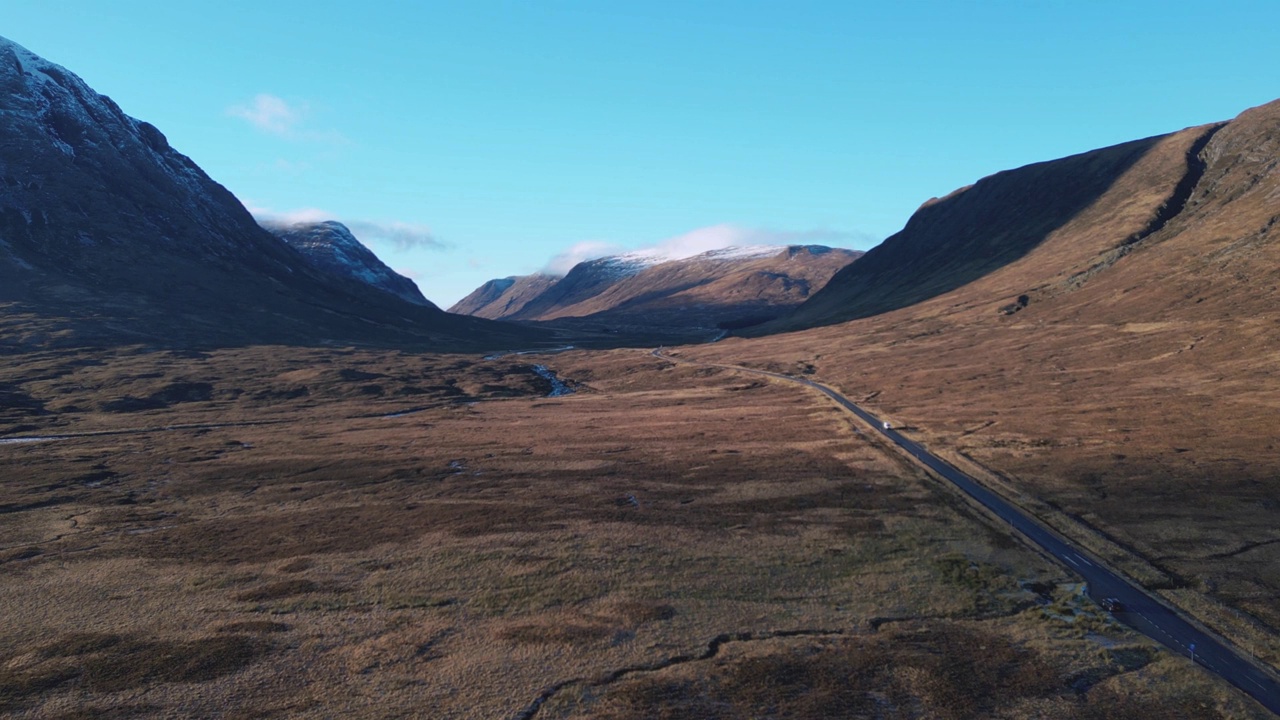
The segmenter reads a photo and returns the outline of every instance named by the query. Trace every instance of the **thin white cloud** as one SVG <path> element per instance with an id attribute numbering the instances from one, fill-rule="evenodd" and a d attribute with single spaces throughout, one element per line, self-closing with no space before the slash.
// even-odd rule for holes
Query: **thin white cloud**
<path id="1" fill-rule="evenodd" d="M 397 250 L 402 251 L 418 248 L 435 249 L 444 249 L 450 246 L 437 238 L 428 226 L 419 224 L 396 221 L 385 222 L 364 220 L 348 220 L 343 223 L 363 242 L 367 238 L 373 240 L 392 244 Z"/>
<path id="2" fill-rule="evenodd" d="M 245 120 L 262 131 L 285 137 L 291 136 L 308 111 L 305 104 L 293 106 L 279 96 L 263 93 L 257 95 L 251 103 L 232 106 L 227 110 L 227 114 Z"/>
<path id="3" fill-rule="evenodd" d="M 246 204 L 246 207 L 260 224 L 264 226 L 287 226 L 316 223 L 336 219 L 333 214 L 317 208 L 305 208 L 282 212 L 275 212 L 269 209 Z"/>
<path id="4" fill-rule="evenodd" d="M 275 227 L 317 223 L 330 220 L 343 223 L 363 245 L 377 244 L 390 245 L 397 251 L 405 251 L 418 248 L 441 250 L 449 248 L 449 244 L 437 238 L 427 225 L 397 221 L 381 221 L 339 218 L 334 214 L 318 208 L 304 208 L 281 212 L 258 206 L 251 202 L 244 202 L 245 206 L 260 224 L 266 227 Z"/>
<path id="5" fill-rule="evenodd" d="M 304 161 L 295 161 L 282 158 L 277 158 L 269 167 L 273 170 L 281 173 L 293 175 L 298 175 L 308 171 L 311 167 L 311 163 Z"/>
<path id="6" fill-rule="evenodd" d="M 557 276 L 563 276 L 578 263 L 620 253 L 625 251 L 623 247 L 615 243 L 599 241 L 583 241 L 576 244 L 553 257 L 546 265 L 541 272 Z"/>
<path id="7" fill-rule="evenodd" d="M 727 224 L 721 224 L 697 229 L 662 241 L 652 248 L 653 253 L 672 259 L 683 259 L 707 252 L 735 246 L 766 244 L 774 244 L 760 241 L 750 230 Z"/>
<path id="8" fill-rule="evenodd" d="M 864 249 L 875 245 L 882 239 L 870 233 L 859 231 L 845 231 L 830 229 L 812 229 L 800 231 L 781 231 L 763 230 L 757 231 L 769 240 L 763 244 L 795 245 L 808 244 L 818 244 L 851 249 Z"/>
<path id="9" fill-rule="evenodd" d="M 719 224 L 700 228 L 661 241 L 652 245 L 628 251 L 615 243 L 596 241 L 580 242 L 554 257 L 542 272 L 562 276 L 578 263 L 606 256 L 630 252 L 672 260 L 689 258 L 703 253 L 733 247 L 771 245 L 782 246 L 802 244 L 820 244 L 838 247 L 861 246 L 868 247 L 876 243 L 877 239 L 866 233 L 821 229 L 795 231 L 749 228 L 731 224 Z"/>
<path id="10" fill-rule="evenodd" d="M 865 233 L 852 232 L 824 229 L 815 229 L 795 231 L 743 227 L 731 224 L 720 224 L 702 228 L 662 241 L 653 247 L 653 251 L 673 259 L 681 259 L 707 252 L 731 247 L 769 245 L 785 246 L 790 245 L 819 244 L 839 247 L 854 244 L 873 244 L 876 239 Z"/>
<path id="11" fill-rule="evenodd" d="M 227 115 L 241 119 L 262 131 L 272 135 L 292 140 L 300 140 L 338 145 L 347 144 L 347 139 L 340 133 L 334 130 L 314 130 L 306 127 L 306 120 L 312 113 L 311 106 L 305 102 L 290 102 L 275 95 L 262 93 L 255 96 L 251 102 L 234 105 L 225 110 Z"/>

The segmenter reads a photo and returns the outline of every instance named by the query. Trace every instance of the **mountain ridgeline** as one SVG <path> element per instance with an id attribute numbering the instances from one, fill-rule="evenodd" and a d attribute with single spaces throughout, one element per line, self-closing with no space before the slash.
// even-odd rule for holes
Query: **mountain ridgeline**
<path id="1" fill-rule="evenodd" d="M 80 344 L 368 343 L 452 349 L 518 347 L 550 340 L 549 332 L 529 325 L 550 322 L 567 331 L 649 338 L 666 329 L 691 342 L 728 332 L 755 337 L 910 311 L 1122 322 L 1139 305 L 1157 316 L 1200 318 L 1270 312 L 1278 298 L 1280 255 L 1273 240 L 1280 209 L 1280 100 L 1244 112 L 1238 118 L 1001 172 L 923 205 L 897 233 L 866 254 L 812 245 L 723 249 L 681 259 L 637 252 L 580 263 L 563 277 L 538 274 L 490 281 L 444 313 L 427 301 L 412 282 L 390 270 L 337 222 L 264 230 L 235 197 L 169 144 L 160 129 L 131 117 L 68 71 L 0 38 L 0 350 Z"/>
<path id="2" fill-rule="evenodd" d="M 1273 239 L 1280 206 L 1280 100 L 1246 111 L 1230 122 L 1210 124 L 998 173 L 920 207 L 902 230 L 835 275 L 827 285 L 786 318 L 742 331 L 751 336 L 836 324 L 932 302 L 1008 315 L 1033 305 L 1039 318 L 1088 285 L 1125 281 L 1124 293 L 1091 299 L 1095 311 L 1122 319 L 1121 304 L 1129 309 L 1157 302 L 1167 311 L 1202 317 L 1210 306 L 1274 308 L 1280 254 Z"/>
<path id="3" fill-rule="evenodd" d="M 617 332 L 648 331 L 664 328 L 705 334 L 775 319 L 796 307 L 827 282 L 836 271 L 859 258 L 861 252 L 814 245 L 732 247 L 677 259 L 654 253 L 639 252 L 590 260 L 577 264 L 562 278 L 541 274 L 490 281 L 451 308 L 452 312 L 519 321 L 556 322 L 562 325 L 601 328 Z"/>

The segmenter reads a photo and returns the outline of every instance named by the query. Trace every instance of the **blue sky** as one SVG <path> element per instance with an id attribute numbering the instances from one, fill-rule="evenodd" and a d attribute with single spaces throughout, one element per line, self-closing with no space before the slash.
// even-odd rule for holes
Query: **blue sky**
<path id="1" fill-rule="evenodd" d="M 0 33 L 76 73 L 135 117 L 152 122 L 179 148 L 257 212 L 288 218 L 332 217 L 347 222 L 384 261 L 414 278 L 429 298 L 446 307 L 489 278 L 528 273 L 594 252 L 655 246 L 699 248 L 738 242 L 817 242 L 864 249 L 897 230 L 920 203 L 996 171 L 1229 117 L 1280 95 L 1280 2 L 1263 2 L 855 2 L 569 2 L 565 1 L 413 3 L 234 0 L 206 3 L 142 0 L 3 0 Z"/>

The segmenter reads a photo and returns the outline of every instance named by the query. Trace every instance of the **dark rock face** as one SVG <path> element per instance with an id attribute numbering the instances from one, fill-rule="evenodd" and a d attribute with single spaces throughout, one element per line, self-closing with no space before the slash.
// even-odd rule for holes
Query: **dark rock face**
<path id="1" fill-rule="evenodd" d="M 413 305 L 363 282 L 314 268 L 301 254 L 263 228 L 231 193 L 171 146 L 158 128 L 130 117 L 71 73 L 0 37 L 0 352 L 33 347 L 136 342 L 171 345 L 202 345 L 255 342 L 413 342 L 435 347 L 478 346 L 500 348 L 531 332 L 448 315 L 428 304 Z"/>
<path id="2" fill-rule="evenodd" d="M 369 284 L 413 304 L 434 307 L 422 294 L 413 281 L 391 270 L 371 251 L 358 241 L 344 224 L 333 221 L 282 226 L 266 226 L 268 230 L 299 252 L 312 266 L 341 278 L 352 279 Z"/>

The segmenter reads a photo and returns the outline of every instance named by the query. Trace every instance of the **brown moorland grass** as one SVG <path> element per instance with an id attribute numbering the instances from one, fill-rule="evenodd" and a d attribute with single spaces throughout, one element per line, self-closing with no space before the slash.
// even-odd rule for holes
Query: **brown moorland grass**
<path id="1" fill-rule="evenodd" d="M 537 717 L 640 716 L 649 711 L 632 687 L 677 676 L 703 690 L 688 696 L 662 690 L 673 708 L 750 689 L 738 708 L 821 707 L 835 671 L 879 665 L 853 706 L 896 688 L 904 709 L 952 692 L 978 708 L 1087 707 L 1105 692 L 1176 704 L 1193 692 L 1209 717 L 1262 717 L 1233 691 L 1117 627 L 1068 584 L 1065 573 L 981 522 L 965 505 L 851 425 L 844 415 L 807 393 L 721 371 L 679 367 L 634 351 L 485 359 L 340 349 L 247 348 L 181 356 L 137 350 L 7 359 L 2 381 L 50 410 L 22 416 L 30 434 L 150 430 L 0 446 L 5 509 L 0 524 L 0 607 L 11 621 L 0 626 L 0 705 L 15 717 L 166 715 L 495 718 L 517 716 L 554 686 Z M 578 387 L 577 395 L 551 399 L 532 362 L 544 362 Z M 166 407 L 106 413 L 103 402 L 159 395 Z M 962 682 L 938 669 L 963 655 L 986 672 Z M 175 382 L 209 385 L 207 399 L 172 398 Z M 976 636 L 1004 653 L 973 654 L 969 647 Z M 1014 686 L 998 679 L 1000 662 L 1014 669 Z M 738 668 L 735 653 L 760 658 Z"/>
<path id="2" fill-rule="evenodd" d="M 827 329 L 778 341 L 769 339 L 685 351 L 690 355 L 719 362 L 736 361 L 824 381 L 905 428 L 904 432 L 971 471 L 1150 587 L 1274 665 L 1280 665 L 1280 580 L 1274 569 L 1280 542 L 1275 523 L 1280 452 L 1274 438 L 1276 394 L 1269 367 L 1235 351 L 1253 335 L 1271 333 L 1261 322 L 1243 320 L 1233 324 L 1170 322 L 1135 334 L 1120 326 L 991 322 L 958 314 L 927 319 L 882 318 L 862 322 L 857 344 Z"/>
<path id="3" fill-rule="evenodd" d="M 1118 663 L 1099 664 L 1073 678 L 1076 686 L 1093 685 L 1079 696 L 1062 692 L 1063 669 L 1055 666 L 1049 654 L 972 623 L 938 622 L 903 624 L 875 635 L 776 643 L 773 647 L 736 650 L 701 672 L 680 668 L 618 683 L 587 704 L 587 711 L 570 717 L 618 720 L 701 718 L 906 718 L 923 717 L 944 719 L 1049 717 L 1075 719 L 1155 717 L 1220 718 L 1216 709 L 1190 688 L 1160 696 L 1134 694 L 1118 681 L 1124 672 Z"/>

